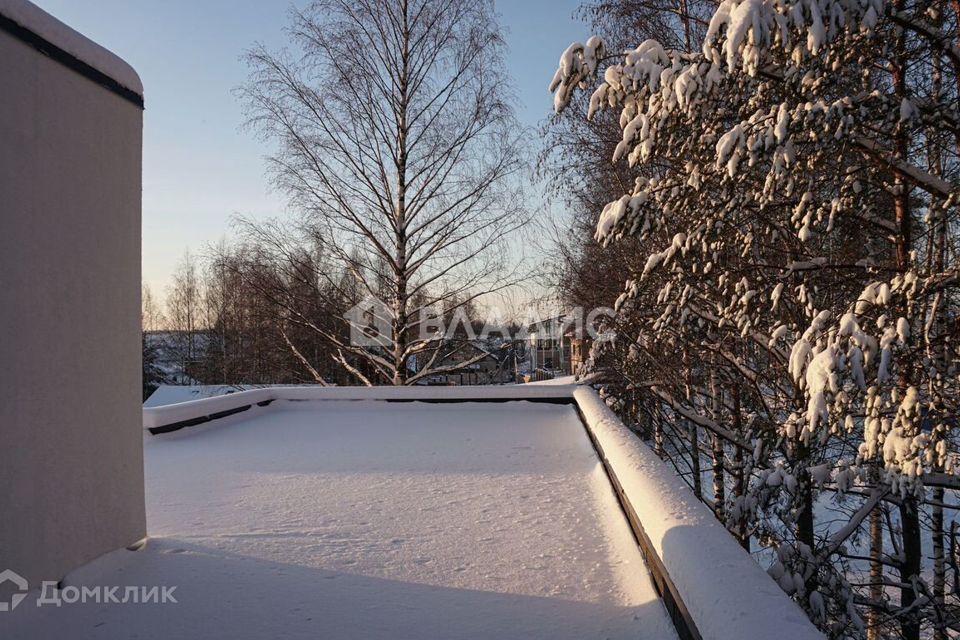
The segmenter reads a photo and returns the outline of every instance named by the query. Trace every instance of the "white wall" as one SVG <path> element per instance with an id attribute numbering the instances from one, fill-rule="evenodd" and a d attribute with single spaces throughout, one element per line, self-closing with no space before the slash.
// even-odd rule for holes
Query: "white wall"
<path id="1" fill-rule="evenodd" d="M 0 28 L 0 347 L 0 570 L 11 568 L 38 587 L 41 580 L 58 580 L 68 571 L 108 551 L 136 542 L 145 535 L 140 388 L 140 250 L 142 110 L 132 102 L 24 42 L 22 34 Z M 59 34 L 64 48 L 95 53 L 93 65 L 110 60 L 110 54 L 57 23 L 51 33 Z M 43 15 L 28 3 L 2 2 L 0 8 L 23 9 L 26 16 Z"/>

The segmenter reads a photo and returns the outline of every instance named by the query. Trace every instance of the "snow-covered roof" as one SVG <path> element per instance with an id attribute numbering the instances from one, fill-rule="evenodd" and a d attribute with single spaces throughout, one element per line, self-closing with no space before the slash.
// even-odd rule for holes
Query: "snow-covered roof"
<path id="1" fill-rule="evenodd" d="M 333 400 L 286 403 L 244 419 L 145 440 L 146 500 L 150 540 L 142 552 L 117 551 L 66 577 L 65 585 L 81 588 L 98 585 L 176 585 L 176 605 L 104 606 L 98 603 L 39 608 L 28 602 L 13 614 L 11 637 L 158 638 L 364 638 L 368 639 L 527 638 L 549 640 L 616 638 L 677 639 L 676 633 L 648 575 L 627 523 L 573 406 L 524 403 L 423 404 Z"/>
<path id="2" fill-rule="evenodd" d="M 143 404 L 144 408 L 149 408 L 165 406 L 231 394 L 241 391 L 276 386 L 283 386 L 287 387 L 292 385 L 192 385 L 160 384 Z"/>
<path id="3" fill-rule="evenodd" d="M 576 385 L 576 376 L 572 375 L 567 375 L 545 380 L 527 383 L 531 385 L 544 386 L 569 385 Z"/>
<path id="4" fill-rule="evenodd" d="M 58 20 L 27 0 L 0 0 L 0 15 L 6 18 L 115 81 L 120 85 L 142 97 L 144 89 L 139 76 L 131 66 L 119 57 Z"/>
<path id="5" fill-rule="evenodd" d="M 381 402 L 386 407 L 400 407 L 397 401 L 427 408 L 429 403 L 456 403 L 457 417 L 470 423 L 469 407 L 498 402 L 514 407 L 522 400 L 573 405 L 583 420 L 581 427 L 590 437 L 612 483 L 619 488 L 623 511 L 631 513 L 642 530 L 636 531 L 654 570 L 666 581 L 665 597 L 680 603 L 684 623 L 700 629 L 702 636 L 722 640 L 750 637 L 788 637 L 794 640 L 812 640 L 822 638 L 803 613 L 713 516 L 712 512 L 692 495 L 682 481 L 604 405 L 597 394 L 587 386 L 559 385 L 517 385 L 478 387 L 312 387 L 256 389 L 210 399 L 144 410 L 144 427 L 162 434 L 167 424 L 177 428 L 220 416 L 244 424 L 276 411 L 313 406 L 316 417 L 324 413 L 331 402 L 349 400 L 360 405 Z M 377 447 L 394 448 L 394 444 L 377 442 Z M 717 565 L 725 568 L 722 577 L 714 572 Z M 482 446 L 475 453 L 482 456 Z"/>
<path id="6" fill-rule="evenodd" d="M 489 638 L 677 638 L 674 624 L 714 640 L 781 637 L 793 640 L 822 640 L 823 636 L 671 470 L 609 410 L 593 389 L 571 385 L 513 385 L 484 387 L 271 387 L 144 410 L 144 427 L 179 425 L 179 431 L 144 436 L 149 544 L 138 554 L 118 550 L 65 577 L 64 584 L 78 590 L 97 585 L 177 586 L 178 607 L 27 606 L 0 620 L 17 637 L 207 637 L 211 634 L 241 637 Z M 660 601 L 643 562 L 664 593 Z"/>
<path id="7" fill-rule="evenodd" d="M 557 325 L 562 325 L 568 316 L 568 313 L 561 313 L 561 314 L 535 321 L 529 324 L 528 329 L 529 333 L 537 333 L 542 330 L 552 331 Z"/>

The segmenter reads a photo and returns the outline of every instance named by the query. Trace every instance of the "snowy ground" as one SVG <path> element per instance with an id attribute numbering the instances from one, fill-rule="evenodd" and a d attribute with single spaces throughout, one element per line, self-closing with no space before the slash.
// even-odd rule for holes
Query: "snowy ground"
<path id="1" fill-rule="evenodd" d="M 328 401 L 287 404 L 246 420 L 231 419 L 162 436 L 148 436 L 145 445 L 149 543 L 143 552 L 117 551 L 68 576 L 67 585 L 176 586 L 177 604 L 95 604 L 36 607 L 29 599 L 14 613 L 0 615 L 1 637 L 148 638 L 196 637 L 303 638 L 676 638 L 674 630 L 649 581 L 643 562 L 602 468 L 572 407 L 521 402 L 444 404 Z"/>

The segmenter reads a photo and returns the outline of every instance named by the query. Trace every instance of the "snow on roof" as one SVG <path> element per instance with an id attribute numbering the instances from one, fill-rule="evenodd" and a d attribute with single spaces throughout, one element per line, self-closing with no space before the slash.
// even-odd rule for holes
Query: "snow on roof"
<path id="1" fill-rule="evenodd" d="M 160 441 L 210 431 L 232 432 L 231 424 L 248 425 L 263 417 L 295 407 L 312 408 L 310 422 L 319 425 L 328 408 L 350 400 L 356 407 L 380 404 L 386 412 L 400 416 L 402 407 L 447 407 L 453 411 L 454 423 L 471 425 L 471 437 L 483 444 L 487 430 L 509 425 L 508 433 L 495 436 L 509 440 L 512 431 L 525 431 L 530 418 L 473 422 L 473 407 L 496 406 L 516 408 L 528 400 L 578 411 L 585 429 L 596 448 L 591 454 L 595 466 L 598 452 L 612 484 L 622 491 L 619 506 L 640 526 L 637 536 L 651 562 L 649 568 L 668 586 L 669 599 L 682 604 L 671 610 L 675 622 L 714 640 L 740 640 L 745 637 L 788 637 L 792 640 L 815 640 L 824 638 L 803 613 L 723 527 L 704 504 L 693 497 L 680 478 L 617 418 L 591 388 L 577 385 L 524 385 L 475 387 L 332 387 L 266 388 L 163 407 L 144 409 L 144 428 L 161 433 L 166 425 L 196 424 L 196 417 L 230 415 L 213 423 L 160 437 Z M 397 444 L 407 428 L 400 417 L 385 436 L 370 435 L 364 451 L 402 458 L 420 455 Z M 463 466 L 465 471 L 485 458 L 485 446 L 472 444 Z M 270 473 L 282 473 L 287 458 L 276 455 Z M 448 444 L 441 438 L 430 456 L 445 453 Z M 306 447 L 306 455 L 314 456 L 324 447 Z M 557 490 L 562 492 L 569 479 L 557 478 Z M 554 453 L 541 450 L 536 458 L 552 457 Z M 527 519 L 511 524 L 514 529 L 525 527 Z M 461 529 L 466 535 L 474 531 L 469 523 Z M 508 456 L 523 455 L 524 445 Z M 208 463 L 203 457 L 194 462 L 201 466 Z M 722 575 L 713 571 L 718 565 L 724 568 Z M 393 465 L 386 465 L 384 472 L 390 474 Z M 293 457 L 293 469 L 300 468 Z"/>
<path id="2" fill-rule="evenodd" d="M 572 386 L 493 385 L 487 386 L 454 386 L 448 387 L 424 386 L 402 387 L 386 386 L 368 387 L 304 385 L 296 386 L 264 386 L 232 393 L 161 406 L 143 406 L 143 428 L 154 429 L 179 422 L 231 411 L 241 408 L 255 408 L 277 401 L 292 402 L 342 400 L 428 401 L 441 402 L 539 399 L 543 400 L 572 401 Z"/>
<path id="3" fill-rule="evenodd" d="M 0 14 L 92 67 L 142 97 L 143 93 L 143 86 L 138 74 L 131 66 L 119 57 L 66 25 L 27 0 L 0 0 Z"/>
<path id="4" fill-rule="evenodd" d="M 555 324 L 561 324 L 565 321 L 569 314 L 567 313 L 561 313 L 561 314 L 531 322 L 528 327 L 528 331 L 531 333 L 535 333 L 539 331 L 539 329 L 544 328 L 552 331 Z"/>
<path id="5" fill-rule="evenodd" d="M 253 389 L 268 388 L 275 386 L 282 386 L 287 387 L 292 385 L 188 385 L 160 384 L 143 404 L 143 407 L 148 408 L 166 406 L 180 403 L 226 395 Z"/>
<path id="6" fill-rule="evenodd" d="M 67 588 L 100 585 L 176 586 L 177 605 L 103 605 L 95 603 L 39 608 L 28 603 L 0 622 L 12 625 L 12 637 L 159 638 L 221 637 L 438 638 L 677 638 L 672 624 L 653 587 L 617 499 L 573 406 L 523 402 L 438 404 L 327 400 L 278 403 L 250 418 L 194 428 L 145 440 L 146 500 L 150 541 L 142 552 L 117 551 L 66 577 Z"/>
<path id="7" fill-rule="evenodd" d="M 568 375 L 555 378 L 527 383 L 527 384 L 539 386 L 573 385 L 577 384 L 576 376 L 572 375 Z"/>
<path id="8" fill-rule="evenodd" d="M 155 407 L 164 406 L 227 394 L 236 391 L 234 386 L 208 385 L 178 385 L 160 384 L 142 405 L 146 407 Z"/>
<path id="9" fill-rule="evenodd" d="M 178 609 L 71 604 L 61 608 L 26 605 L 0 619 L 0 635 L 16 637 L 252 637 L 478 638 L 495 637 L 570 638 L 609 637 L 676 638 L 676 627 L 713 640 L 778 637 L 794 640 L 822 640 L 824 636 L 667 466 L 610 411 L 592 388 L 572 385 L 513 385 L 480 387 L 272 387 L 144 410 L 144 427 L 188 427 L 156 436 L 145 433 L 146 496 L 149 543 L 141 554 L 118 550 L 64 577 L 64 584 L 78 594 L 92 586 L 177 586 Z M 659 600 L 645 568 L 665 587 Z"/>

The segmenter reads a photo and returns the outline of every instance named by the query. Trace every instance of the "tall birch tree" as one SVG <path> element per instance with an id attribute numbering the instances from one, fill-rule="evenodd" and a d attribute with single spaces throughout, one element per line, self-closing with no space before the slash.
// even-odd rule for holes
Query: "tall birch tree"
<path id="1" fill-rule="evenodd" d="M 353 275 L 367 297 L 381 301 L 369 309 L 390 328 L 375 346 L 352 344 L 337 334 L 299 318 L 336 347 L 338 361 L 364 383 L 410 384 L 441 370 L 429 353 L 440 353 L 442 338 L 420 332 L 421 307 L 449 309 L 505 287 L 512 280 L 506 243 L 526 219 L 517 190 L 523 140 L 512 114 L 509 86 L 504 82 L 503 43 L 490 0 L 317 0 L 301 11 L 294 11 L 289 29 L 290 48 L 276 53 L 259 46 L 247 54 L 251 79 L 241 92 L 249 110 L 249 122 L 273 146 L 269 161 L 273 179 L 323 244 L 324 253 Z M 360 358 L 375 375 L 366 375 L 351 364 Z M 415 372 L 409 365 L 413 359 L 422 364 Z M 362 323 L 356 316 L 345 321 Z"/>

